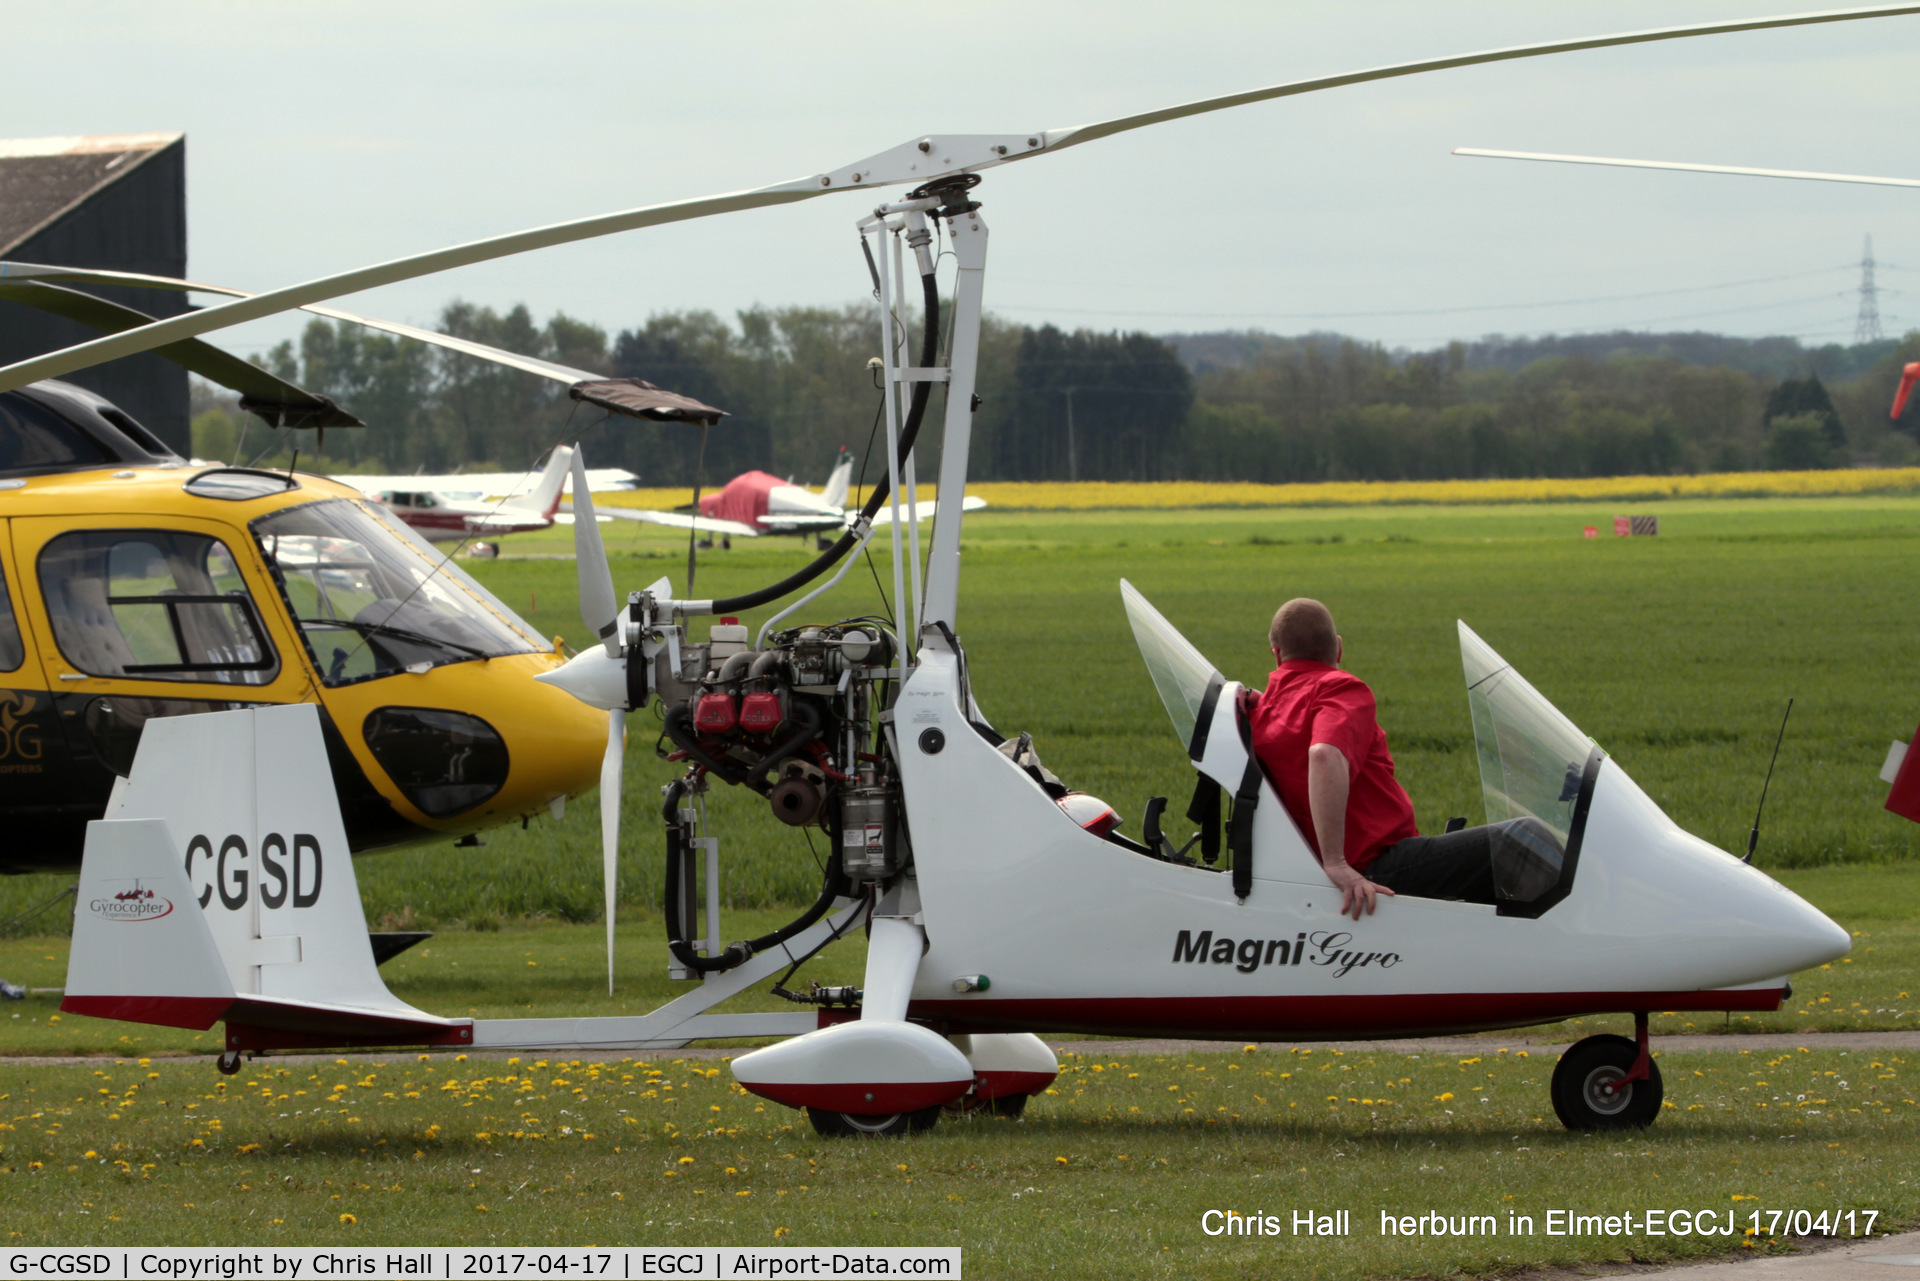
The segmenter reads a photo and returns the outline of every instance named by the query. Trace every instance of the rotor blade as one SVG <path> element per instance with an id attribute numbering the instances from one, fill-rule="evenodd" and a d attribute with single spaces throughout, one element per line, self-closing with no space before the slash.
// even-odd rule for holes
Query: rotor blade
<path id="1" fill-rule="evenodd" d="M 587 481 L 583 450 L 576 444 L 570 466 L 573 486 L 574 533 L 578 590 L 582 621 L 604 645 L 609 658 L 619 659 L 620 651 L 617 608 L 611 574 L 594 511 L 590 488 Z"/>
<path id="2" fill-rule="evenodd" d="M 348 294 L 511 255 L 635 229 L 812 198 L 834 190 L 809 177 L 755 190 L 656 205 L 536 228 L 402 258 L 217 305 L 0 368 L 0 392 L 161 345 Z"/>
<path id="3" fill-rule="evenodd" d="M 1228 108 L 1321 90 L 1429 72 L 1576 51 L 1695 37 L 1920 13 L 1920 4 L 1902 4 L 1807 12 L 1736 21 L 1658 28 L 1578 39 L 1507 47 L 1451 57 L 1390 65 L 1212 98 L 1073 128 L 1050 130 L 1045 133 L 1045 149 L 1051 151 L 1160 123 Z M 1007 156 L 1008 160 L 1022 159 L 1031 152 Z"/>
<path id="4" fill-rule="evenodd" d="M 241 405 L 275 426 L 306 427 L 364 427 L 364 422 L 338 408 L 331 399 L 307 391 L 281 379 L 261 367 L 195 338 L 153 349 L 155 354 L 242 395 Z M 121 332 L 150 322 L 155 318 L 136 309 L 84 292 L 36 280 L 0 280 L 0 300 L 19 303 L 108 332 Z"/>
<path id="5" fill-rule="evenodd" d="M 0 391 L 243 322 L 352 293 L 528 251 L 646 227 L 802 200 L 833 192 L 902 183 L 922 184 L 955 173 L 972 172 L 1152 125 L 1233 107 L 1322 90 L 1440 70 L 1568 52 L 1692 37 L 1920 13 L 1920 3 L 1906 3 L 1656 29 L 1512 47 L 1367 69 L 1212 98 L 1091 124 L 1022 135 L 966 135 L 919 138 L 846 168 L 761 188 L 607 214 L 499 236 L 398 259 L 215 306 L 0 368 Z"/>
<path id="6" fill-rule="evenodd" d="M 301 308 L 309 313 L 445 348 L 570 385 L 603 379 L 604 375 L 518 354 L 444 333 L 331 308 L 313 305 Z M 136 273 L 85 269 L 0 261 L 0 288 L 16 282 L 62 282 L 209 293 L 244 299 L 256 296 L 245 291 L 198 282 Z"/>
<path id="7" fill-rule="evenodd" d="M 1717 174 L 1914 188 L 1920 188 L 1920 180 L 1804 171 L 1796 171 L 1558 154 L 1493 150 L 1472 148 L 1455 148 L 1452 154 L 1461 156 Z"/>
<path id="8" fill-rule="evenodd" d="M 615 925 L 622 776 L 625 739 L 625 712 L 616 709 L 609 713 L 608 743 L 600 774 L 600 799 L 609 996 L 614 992 Z"/>

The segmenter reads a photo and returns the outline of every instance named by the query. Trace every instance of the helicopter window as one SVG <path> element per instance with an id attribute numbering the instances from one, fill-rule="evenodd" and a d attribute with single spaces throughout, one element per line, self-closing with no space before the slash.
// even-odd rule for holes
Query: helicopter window
<path id="1" fill-rule="evenodd" d="M 334 686 L 442 664 L 535 651 L 534 631 L 450 560 L 399 524 L 352 500 L 334 499 L 286 509 L 255 521 L 252 527 L 280 581 L 285 597 L 326 685 Z"/>
<path id="2" fill-rule="evenodd" d="M 24 475 L 111 464 L 119 461 L 116 454 L 63 417 L 22 395 L 0 395 L 0 475 Z"/>
<path id="3" fill-rule="evenodd" d="M 11 671 L 20 667 L 24 660 L 24 648 L 13 610 L 5 578 L 4 571 L 0 571 L 0 671 Z"/>
<path id="4" fill-rule="evenodd" d="M 64 656 L 79 670 L 90 675 L 254 685 L 269 683 L 278 669 L 278 658 L 267 642 L 244 581 L 229 550 L 217 540 L 203 535 L 157 530 L 97 530 L 66 533 L 50 541 L 39 556 L 40 581 L 56 643 Z"/>
<path id="5" fill-rule="evenodd" d="M 1491 827 L 1495 882 L 1503 914 L 1537 915 L 1568 892 L 1577 861 L 1586 805 L 1602 753 L 1595 744 L 1463 623 L 1459 630 L 1487 818 Z"/>

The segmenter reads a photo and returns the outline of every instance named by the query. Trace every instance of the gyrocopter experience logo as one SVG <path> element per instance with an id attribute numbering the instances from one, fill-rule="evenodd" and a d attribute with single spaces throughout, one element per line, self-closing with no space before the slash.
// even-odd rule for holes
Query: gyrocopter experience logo
<path id="1" fill-rule="evenodd" d="M 89 908 L 97 916 L 110 921 L 123 922 L 138 922 L 158 919 L 172 912 L 173 904 L 169 899 L 156 895 L 153 890 L 145 888 L 136 879 L 130 888 L 106 897 L 96 897 L 90 901 Z"/>

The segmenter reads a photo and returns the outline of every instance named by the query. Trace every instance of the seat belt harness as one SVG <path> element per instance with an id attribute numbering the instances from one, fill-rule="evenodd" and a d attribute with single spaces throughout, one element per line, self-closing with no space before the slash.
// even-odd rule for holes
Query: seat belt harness
<path id="1" fill-rule="evenodd" d="M 1251 893 L 1253 869 L 1253 834 L 1254 818 L 1261 791 L 1262 773 L 1258 757 L 1249 751 L 1247 764 L 1234 798 L 1232 815 L 1228 825 L 1228 844 L 1232 857 L 1233 890 L 1238 899 L 1245 900 Z"/>

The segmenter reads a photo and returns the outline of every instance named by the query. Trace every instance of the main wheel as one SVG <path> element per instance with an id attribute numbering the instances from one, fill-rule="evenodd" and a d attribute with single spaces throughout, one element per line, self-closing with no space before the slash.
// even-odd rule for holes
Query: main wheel
<path id="1" fill-rule="evenodd" d="M 922 1132 L 931 1128 L 938 1120 L 941 1108 L 935 1106 L 917 1111 L 877 1115 L 848 1114 L 809 1107 L 807 1111 L 809 1119 L 817 1133 L 825 1137 L 887 1137 Z"/>
<path id="2" fill-rule="evenodd" d="M 216 1064 L 218 1071 L 224 1075 L 235 1075 L 241 1070 L 242 1058 L 240 1051 L 230 1050 L 221 1053 Z"/>
<path id="3" fill-rule="evenodd" d="M 1658 1063 L 1650 1063 L 1647 1079 L 1620 1084 L 1639 1056 L 1635 1041 L 1616 1035 L 1595 1035 L 1575 1043 L 1559 1060 L 1551 1081 L 1551 1097 L 1556 1114 L 1568 1129 L 1579 1130 L 1642 1128 L 1652 1123 L 1660 1111 L 1664 1091 Z"/>

